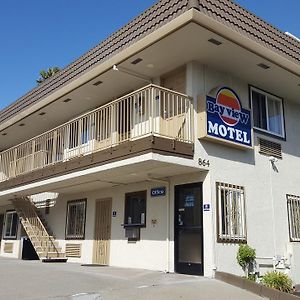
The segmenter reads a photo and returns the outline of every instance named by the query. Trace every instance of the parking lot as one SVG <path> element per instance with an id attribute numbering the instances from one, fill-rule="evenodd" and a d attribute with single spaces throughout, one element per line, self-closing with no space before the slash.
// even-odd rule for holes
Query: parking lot
<path id="1" fill-rule="evenodd" d="M 25 261 L 0 258 L 0 266 L 1 270 L 0 281 L 1 286 L 0 299 L 10 300 L 25 299 L 53 299 L 57 300 L 62 299 L 90 300 L 135 299 L 170 299 L 207 299 L 212 300 L 217 299 L 244 300 L 261 298 L 250 293 L 216 280 L 200 277 L 177 274 L 169 274 L 144 270 L 126 269 L 110 267 L 90 266 L 82 266 L 78 264 L 66 263 L 68 264 L 46 264 L 39 261 Z"/>

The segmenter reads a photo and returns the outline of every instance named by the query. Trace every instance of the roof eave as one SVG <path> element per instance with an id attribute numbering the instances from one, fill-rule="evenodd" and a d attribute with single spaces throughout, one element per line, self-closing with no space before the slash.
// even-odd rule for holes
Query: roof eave
<path id="1" fill-rule="evenodd" d="M 226 39 L 231 41 L 249 51 L 258 55 L 264 59 L 296 75 L 296 76 L 300 76 L 300 69 L 299 64 L 279 53 L 262 45 L 261 43 L 256 42 L 252 39 L 226 26 L 221 26 L 220 27 L 221 23 L 209 17 L 203 13 L 197 10 L 193 10 L 193 16 L 192 20 L 198 24 L 219 35 Z"/>

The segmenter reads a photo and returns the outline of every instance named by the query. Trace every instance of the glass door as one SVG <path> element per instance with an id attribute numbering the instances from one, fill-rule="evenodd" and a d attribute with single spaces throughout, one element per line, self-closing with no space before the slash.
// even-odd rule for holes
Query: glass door
<path id="1" fill-rule="evenodd" d="M 195 183 L 193 184 L 180 185 L 175 187 L 175 271 L 179 273 L 198 275 L 203 275 L 203 223 L 202 200 L 202 183 Z"/>

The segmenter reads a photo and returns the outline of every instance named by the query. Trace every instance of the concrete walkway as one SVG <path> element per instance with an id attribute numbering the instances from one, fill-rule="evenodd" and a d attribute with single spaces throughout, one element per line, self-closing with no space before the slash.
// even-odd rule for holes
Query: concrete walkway
<path id="1" fill-rule="evenodd" d="M 182 299 L 193 300 L 197 299 L 210 300 L 220 299 L 225 300 L 259 300 L 263 299 L 248 292 L 216 280 L 202 277 L 190 276 L 178 274 L 167 274 L 143 270 L 115 268 L 111 267 L 84 267 L 78 264 L 45 264 L 38 261 L 25 261 L 0 258 L 0 287 L 0 299 L 10 300 L 29 299 L 33 299 L 40 300 L 44 299 L 105 300 L 123 300 L 132 299 L 137 300 L 144 299 L 159 300 L 163 299 L 172 300 Z"/>

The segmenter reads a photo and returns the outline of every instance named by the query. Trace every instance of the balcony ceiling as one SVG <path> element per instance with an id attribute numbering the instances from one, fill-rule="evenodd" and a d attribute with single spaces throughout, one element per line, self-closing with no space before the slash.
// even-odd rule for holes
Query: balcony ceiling
<path id="1" fill-rule="evenodd" d="M 269 91 L 291 101 L 299 101 L 300 83 L 300 77 L 289 72 L 260 57 L 254 53 L 243 48 L 194 23 L 190 23 L 135 55 L 120 63 L 118 67 L 124 68 L 151 78 L 156 78 L 190 61 L 197 61 L 208 66 L 241 79 L 251 84 Z M 1 132 L 0 150 L 3 150 L 57 126 L 85 112 L 102 105 L 140 87 L 147 85 L 146 81 L 126 73 L 115 71 L 112 68 L 91 81 L 81 86 L 40 110 Z M 207 41 L 212 38 L 223 43 L 218 46 Z M 271 67 L 267 70 L 257 67 L 261 62 Z M 138 58 L 143 60 L 137 64 L 131 63 Z M 93 85 L 98 81 L 103 81 L 97 86 Z M 64 99 L 72 99 L 65 104 Z"/>
<path id="2" fill-rule="evenodd" d="M 184 158 L 178 158 L 176 160 L 157 154 L 153 156 L 151 153 L 144 155 L 128 159 L 124 161 L 108 164 L 102 167 L 91 168 L 89 173 L 82 174 L 81 171 L 75 172 L 68 176 L 55 177 L 51 179 L 36 183 L 29 184 L 24 186 L 5 191 L 0 191 L 1 205 L 8 204 L 11 198 L 24 197 L 35 194 L 46 192 L 57 192 L 61 194 L 79 194 L 83 191 L 91 191 L 108 188 L 119 187 L 125 187 L 130 184 L 149 181 L 153 182 L 157 182 L 158 186 L 166 184 L 153 179 L 167 180 L 166 178 L 178 175 L 191 174 L 199 174 L 206 170 L 195 164 L 193 160 Z"/>

